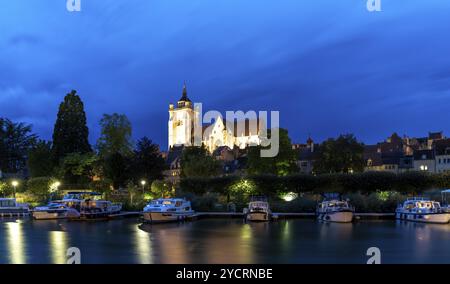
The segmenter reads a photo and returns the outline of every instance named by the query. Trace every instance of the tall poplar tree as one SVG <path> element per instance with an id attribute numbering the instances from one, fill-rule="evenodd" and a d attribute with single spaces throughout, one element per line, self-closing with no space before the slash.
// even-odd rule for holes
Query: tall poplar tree
<path id="1" fill-rule="evenodd" d="M 74 89 L 70 93 L 65 96 L 64 101 L 60 104 L 56 122 L 54 127 L 53 138 L 53 146 L 52 150 L 54 159 L 57 163 L 67 155 L 71 153 L 75 153 L 84 154 L 92 151 L 91 147 L 88 141 L 89 130 L 86 124 L 86 116 L 83 103 Z"/>

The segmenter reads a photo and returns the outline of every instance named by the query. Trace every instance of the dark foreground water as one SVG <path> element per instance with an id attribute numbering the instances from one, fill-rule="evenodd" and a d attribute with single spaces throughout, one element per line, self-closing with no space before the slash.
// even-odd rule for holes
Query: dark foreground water
<path id="1" fill-rule="evenodd" d="M 206 219 L 180 224 L 141 225 L 138 220 L 129 219 L 100 222 L 4 220 L 0 220 L 0 263 L 66 263 L 66 252 L 69 247 L 78 247 L 81 251 L 81 263 L 88 263 L 365 263 L 369 257 L 365 254 L 369 247 L 378 247 L 381 251 L 381 262 L 386 263 L 450 263 L 450 225 L 440 225 L 405 223 L 393 221 L 362 221 L 352 224 L 334 224 L 320 223 L 313 220 L 285 220 L 269 223 L 244 223 L 239 219 Z"/>

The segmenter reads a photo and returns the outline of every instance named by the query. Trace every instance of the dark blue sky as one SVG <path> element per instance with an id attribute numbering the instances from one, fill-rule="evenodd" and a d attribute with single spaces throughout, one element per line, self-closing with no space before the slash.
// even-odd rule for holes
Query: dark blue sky
<path id="1" fill-rule="evenodd" d="M 70 89 L 76 89 L 85 102 L 92 143 L 96 142 L 99 132 L 98 121 L 103 113 L 125 113 L 132 121 L 134 138 L 147 135 L 166 149 L 167 143 L 168 104 L 180 98 L 183 81 L 187 81 L 189 96 L 194 102 L 204 102 L 204 109 L 233 110 L 280 110 L 281 126 L 288 128 L 294 142 L 304 142 L 309 132 L 317 141 L 349 131 L 365 142 L 370 143 L 382 140 L 392 132 L 424 137 L 428 131 L 444 130 L 450 136 L 450 0 L 382 0 L 383 12 L 371 13 L 366 10 L 366 0 L 89 0 L 82 0 L 82 12 L 72 14 L 66 10 L 65 0 L 11 0 L 2 2 L 0 8 L 0 115 L 14 120 L 32 123 L 36 132 L 43 138 L 50 139 L 59 103 Z"/>

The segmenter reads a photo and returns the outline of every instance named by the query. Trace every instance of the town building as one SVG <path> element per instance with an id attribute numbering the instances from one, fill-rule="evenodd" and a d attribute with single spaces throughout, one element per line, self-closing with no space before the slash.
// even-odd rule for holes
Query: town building
<path id="1" fill-rule="evenodd" d="M 291 147 L 298 152 L 298 156 L 297 165 L 299 169 L 300 173 L 309 174 L 313 173 L 314 167 L 314 163 L 317 159 L 317 155 L 318 155 L 317 151 L 319 145 L 315 144 L 312 138 L 310 137 L 306 140 L 306 144 L 295 144 Z"/>
<path id="2" fill-rule="evenodd" d="M 443 139 L 435 142 L 435 151 L 436 169 L 436 173 L 443 173 L 450 172 L 450 139 Z"/>
<path id="3" fill-rule="evenodd" d="M 414 170 L 417 171 L 435 173 L 436 171 L 436 164 L 435 153 L 434 149 L 421 149 L 423 150 L 418 150 L 414 151 Z"/>

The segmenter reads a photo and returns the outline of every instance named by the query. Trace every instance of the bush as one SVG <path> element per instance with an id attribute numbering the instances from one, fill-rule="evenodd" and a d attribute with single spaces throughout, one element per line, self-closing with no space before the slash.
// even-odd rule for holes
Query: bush
<path id="1" fill-rule="evenodd" d="M 49 199 L 50 195 L 50 187 L 51 185 L 54 181 L 54 179 L 50 177 L 35 177 L 37 178 L 32 178 L 27 181 L 27 192 L 33 195 L 42 200 Z"/>
<path id="2" fill-rule="evenodd" d="M 399 203 L 401 203 L 405 200 L 407 196 L 396 192 L 383 192 L 379 191 L 381 192 L 372 193 L 368 195 L 359 193 L 353 193 L 349 194 L 344 197 L 350 200 L 350 204 L 356 208 L 356 212 L 365 213 L 369 212 L 386 213 L 390 213 L 394 212 L 397 207 Z"/>

